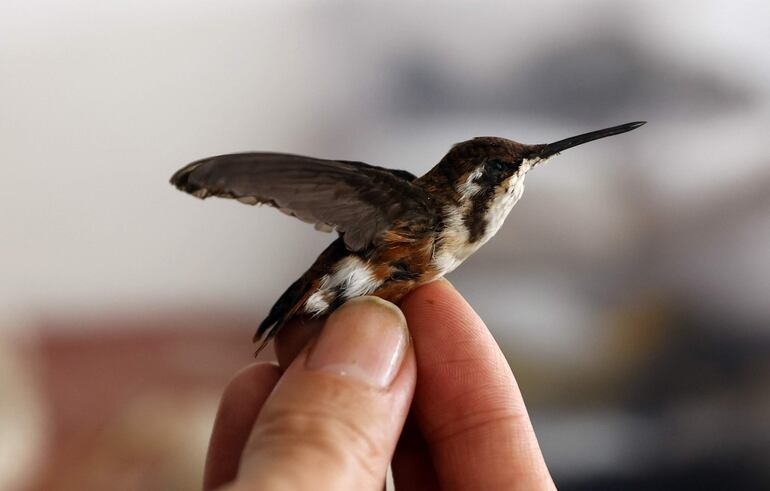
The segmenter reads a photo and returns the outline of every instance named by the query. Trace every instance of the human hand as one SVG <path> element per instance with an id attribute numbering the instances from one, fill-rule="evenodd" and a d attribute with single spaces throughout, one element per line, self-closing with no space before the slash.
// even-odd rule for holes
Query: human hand
<path id="1" fill-rule="evenodd" d="M 320 330 L 321 321 L 287 327 L 275 344 L 284 372 L 274 364 L 256 363 L 239 372 L 226 388 L 213 430 L 203 486 L 207 491 L 232 481 L 228 490 L 326 489 L 335 490 L 381 490 L 390 461 L 397 490 L 452 489 L 554 489 L 520 393 L 507 362 L 483 322 L 448 281 L 437 281 L 413 291 L 400 305 L 404 315 L 393 305 L 369 296 L 349 302 L 332 314 L 317 339 L 311 339 Z"/>

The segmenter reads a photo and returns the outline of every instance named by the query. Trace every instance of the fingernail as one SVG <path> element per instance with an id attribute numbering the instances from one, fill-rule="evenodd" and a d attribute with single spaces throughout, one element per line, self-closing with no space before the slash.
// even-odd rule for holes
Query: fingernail
<path id="1" fill-rule="evenodd" d="M 348 302 L 334 312 L 327 321 L 310 353 L 306 362 L 306 367 L 312 370 L 319 370 L 357 379 L 369 385 L 380 388 L 389 386 L 401 366 L 408 342 L 408 333 L 404 316 L 396 306 L 384 300 L 370 296 L 356 298 Z"/>

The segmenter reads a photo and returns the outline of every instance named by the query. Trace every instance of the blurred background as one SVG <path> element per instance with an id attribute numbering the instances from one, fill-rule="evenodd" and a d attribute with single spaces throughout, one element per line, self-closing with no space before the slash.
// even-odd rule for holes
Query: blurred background
<path id="1" fill-rule="evenodd" d="M 166 180 L 184 163 L 213 154 L 251 150 L 272 150 L 363 161 L 423 173 L 438 161 L 453 143 L 486 134 L 537 144 L 628 121 L 647 120 L 650 124 L 632 133 L 573 149 L 528 176 L 528 191 L 497 236 L 450 277 L 487 322 L 504 349 L 524 393 L 549 467 L 560 489 L 770 489 L 770 95 L 770 2 L 646 1 L 393 2 L 205 1 L 129 2 L 5 0 L 0 5 L 0 475 L 0 490 L 198 490 L 207 440 L 221 390 L 234 371 L 252 360 L 251 334 L 272 303 L 333 238 L 269 208 L 253 208 L 225 200 L 198 201 L 173 189 Z"/>

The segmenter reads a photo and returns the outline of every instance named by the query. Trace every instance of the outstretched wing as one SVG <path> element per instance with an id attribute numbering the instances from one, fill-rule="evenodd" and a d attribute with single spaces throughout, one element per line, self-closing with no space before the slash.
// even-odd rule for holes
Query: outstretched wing
<path id="1" fill-rule="evenodd" d="M 378 241 L 396 221 L 405 221 L 412 226 L 427 225 L 432 218 L 426 192 L 411 183 L 416 177 L 405 171 L 393 171 L 359 162 L 326 160 L 289 154 L 271 153 L 240 153 L 212 157 L 191 163 L 174 174 L 170 182 L 178 188 L 200 198 L 215 196 L 235 199 L 248 204 L 269 204 L 288 214 L 310 223 L 323 230 L 335 229 L 342 234 L 345 244 L 352 250 L 360 250 Z"/>

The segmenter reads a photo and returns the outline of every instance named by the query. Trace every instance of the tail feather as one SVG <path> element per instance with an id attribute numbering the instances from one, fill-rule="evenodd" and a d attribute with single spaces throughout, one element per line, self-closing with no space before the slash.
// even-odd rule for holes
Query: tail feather
<path id="1" fill-rule="evenodd" d="M 341 237 L 331 243 L 321 254 L 310 269 L 306 272 L 285 291 L 273 306 L 268 315 L 260 324 L 253 338 L 253 343 L 262 340 L 256 351 L 255 355 L 262 351 L 281 329 L 287 321 L 299 313 L 300 308 L 304 306 L 306 301 L 319 285 L 320 278 L 326 274 L 330 266 L 336 264 L 339 259 L 349 254 Z"/>
<path id="2" fill-rule="evenodd" d="M 259 354 L 275 336 L 287 321 L 293 317 L 305 302 L 313 285 L 312 279 L 308 273 L 306 273 L 293 283 L 281 296 L 271 309 L 268 315 L 260 324 L 253 338 L 253 343 L 262 340 L 255 353 L 255 356 Z"/>

